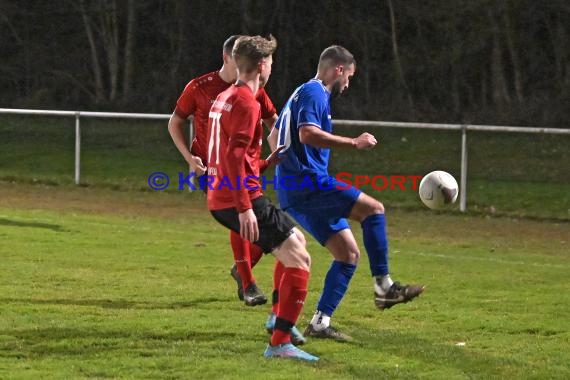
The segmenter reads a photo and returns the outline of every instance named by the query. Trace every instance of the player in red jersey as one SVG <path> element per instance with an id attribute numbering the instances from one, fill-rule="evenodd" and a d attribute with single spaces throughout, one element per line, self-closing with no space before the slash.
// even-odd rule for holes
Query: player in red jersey
<path id="1" fill-rule="evenodd" d="M 193 171 L 199 176 L 205 174 L 207 163 L 206 140 L 208 116 L 211 106 L 218 94 L 228 88 L 237 78 L 237 69 L 231 53 L 234 43 L 240 36 L 236 35 L 228 38 L 223 45 L 223 65 L 220 70 L 208 73 L 191 80 L 187 85 L 177 101 L 175 109 L 169 121 L 168 128 L 174 142 L 178 149 Z M 237 233 L 231 232 L 230 237 L 235 263 L 230 272 L 238 286 L 238 296 L 248 307 L 266 303 L 268 298 L 257 288 L 251 268 L 259 261 L 263 254 L 260 248 L 242 239 Z M 276 109 L 264 89 L 260 89 L 255 98 L 261 106 L 261 116 L 264 122 L 271 130 L 277 119 Z M 189 147 L 183 131 L 186 126 L 186 119 L 193 114 L 194 137 L 191 148 Z M 206 190 L 206 186 L 201 187 Z"/>
<path id="2" fill-rule="evenodd" d="M 262 194 L 259 175 L 264 166 L 270 164 L 275 153 L 267 160 L 260 159 L 263 129 L 261 125 L 261 115 L 260 106 L 253 95 L 266 84 L 271 73 L 272 55 L 276 47 L 275 38 L 266 39 L 259 36 L 246 36 L 238 38 L 232 52 L 239 72 L 237 83 L 218 95 L 209 113 L 208 136 L 208 174 L 213 177 L 212 189 L 208 193 L 208 207 L 216 220 L 262 248 L 264 252 L 271 252 L 284 267 L 280 282 L 277 315 L 270 342 L 264 353 L 264 357 L 283 357 L 314 361 L 319 358 L 299 349 L 291 344 L 291 332 L 301 311 L 306 297 L 310 265 L 310 256 L 306 250 L 304 237 L 291 220 L 282 210 L 278 209 Z"/>

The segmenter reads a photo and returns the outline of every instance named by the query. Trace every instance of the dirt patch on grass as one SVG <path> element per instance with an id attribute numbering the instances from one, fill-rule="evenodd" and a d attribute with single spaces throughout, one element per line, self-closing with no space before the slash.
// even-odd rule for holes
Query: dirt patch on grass
<path id="1" fill-rule="evenodd" d="M 157 191 L 122 191 L 87 187 L 65 186 L 31 185 L 25 185 L 14 183 L 0 182 L 0 207 L 23 209 L 32 209 L 53 210 L 65 212 L 80 212 L 100 214 L 111 214 L 129 216 L 153 216 L 170 219 L 186 217 L 190 214 L 207 216 L 206 200 L 204 194 L 200 192 L 191 193 L 187 192 L 168 193 Z"/>
<path id="2" fill-rule="evenodd" d="M 454 244 L 474 242 L 486 244 L 490 250 L 503 248 L 532 247 L 558 255 L 567 255 L 570 251 L 570 223 L 547 220 L 507 218 L 454 213 L 438 214 L 428 210 L 388 209 L 388 228 L 390 237 L 403 240 L 409 237 L 420 238 L 430 241 L 441 241 Z M 76 212 L 134 217 L 153 217 L 169 219 L 179 219 L 196 218 L 200 220 L 212 220 L 207 210 L 205 195 L 199 192 L 122 191 L 91 187 L 35 185 L 0 182 L 0 208 L 52 210 L 63 212 Z M 359 230 L 358 225 L 353 222 L 353 230 Z"/>

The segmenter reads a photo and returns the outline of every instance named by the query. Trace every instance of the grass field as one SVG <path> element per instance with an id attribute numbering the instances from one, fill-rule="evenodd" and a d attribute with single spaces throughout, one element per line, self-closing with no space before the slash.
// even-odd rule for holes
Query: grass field
<path id="1" fill-rule="evenodd" d="M 236 299 L 234 283 L 228 274 L 232 259 L 226 232 L 206 211 L 202 194 L 176 191 L 177 173 L 187 171 L 166 131 L 165 122 L 82 121 L 82 187 L 73 186 L 74 127 L 70 118 L 0 117 L 0 379 L 25 378 L 344 378 L 517 379 L 570 378 L 570 280 L 570 141 L 568 136 L 469 133 L 468 214 L 460 214 L 454 209 L 438 213 L 424 209 L 414 190 L 371 192 L 388 206 L 392 272 L 397 280 L 423 282 L 429 287 L 418 300 L 381 313 L 374 308 L 366 255 L 333 322 L 356 339 L 356 343 L 344 344 L 311 340 L 305 348 L 323 359 L 317 365 L 261 358 L 268 336 L 263 329 L 268 307 L 247 308 Z M 349 154 L 342 150 L 333 151 L 331 172 L 347 171 L 357 175 L 423 174 L 435 169 L 447 170 L 459 178 L 460 136 L 456 132 L 386 129 L 373 131 L 381 143 L 374 151 Z M 331 257 L 309 236 L 313 265 L 309 296 L 299 323 L 302 330 L 313 312 Z M 170 188 L 161 192 L 149 191 L 146 178 L 154 171 L 164 171 L 174 180 Z M 267 256 L 255 270 L 261 288 L 270 295 L 273 259 Z M 354 136 L 364 130 L 347 128 L 338 132 Z M 353 226 L 360 242 L 360 227 Z"/>
<path id="2" fill-rule="evenodd" d="M 416 301 L 382 312 L 375 309 L 365 254 L 345 299 L 332 320 L 338 327 L 357 338 L 351 345 L 311 339 L 305 349 L 322 357 L 318 365 L 261 358 L 268 337 L 263 328 L 268 307 L 247 308 L 236 299 L 234 284 L 228 274 L 232 259 L 225 230 L 206 213 L 202 194 L 178 192 L 117 191 L 102 187 L 51 186 L 0 181 L 0 378 L 181 378 L 218 378 L 437 379 L 570 379 L 570 281 L 570 225 L 564 221 L 429 212 L 420 207 L 388 208 L 392 271 L 396 279 L 426 283 L 427 291 Z M 308 247 L 314 260 L 310 291 L 299 325 L 303 329 L 313 311 L 330 257 L 311 237 Z M 273 258 L 265 257 L 255 270 L 261 289 L 270 294 Z M 355 226 L 356 237 L 360 242 L 360 228 Z"/>

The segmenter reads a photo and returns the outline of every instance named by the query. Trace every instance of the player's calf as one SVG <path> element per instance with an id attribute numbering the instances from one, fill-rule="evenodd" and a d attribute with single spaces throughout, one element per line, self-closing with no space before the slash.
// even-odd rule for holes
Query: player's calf
<path id="1" fill-rule="evenodd" d="M 302 309 L 307 293 L 310 264 L 310 256 L 301 242 L 294 233 L 293 233 L 272 252 L 285 268 L 283 272 L 278 292 L 279 296 L 278 305 L 278 313 L 275 322 L 271 339 L 271 346 L 273 347 L 289 343 L 291 342 L 291 330 L 294 326 Z"/>

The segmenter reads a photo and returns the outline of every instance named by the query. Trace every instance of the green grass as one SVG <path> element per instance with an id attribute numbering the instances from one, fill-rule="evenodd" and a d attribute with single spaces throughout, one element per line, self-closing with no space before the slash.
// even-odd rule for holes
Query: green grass
<path id="1" fill-rule="evenodd" d="M 318 365 L 261 358 L 268 337 L 263 328 L 268 307 L 247 308 L 235 297 L 235 285 L 228 272 L 232 260 L 226 230 L 217 224 L 206 211 L 202 193 L 119 191 L 89 187 L 29 185 L 0 182 L 0 378 L 321 378 L 524 379 L 570 379 L 568 347 L 570 343 L 570 285 L 568 281 L 570 228 L 567 222 L 561 222 L 430 212 L 420 207 L 396 210 L 388 209 L 392 273 L 398 280 L 423 282 L 429 287 L 419 299 L 384 312 L 375 309 L 365 253 L 345 299 L 332 320 L 337 326 L 357 339 L 352 345 L 311 339 L 305 349 L 322 357 Z M 313 263 L 309 294 L 299 324 L 302 329 L 313 311 L 331 256 L 308 236 Z M 255 270 L 259 285 L 266 293 L 270 293 L 273 258 L 265 257 Z M 357 241 L 361 241 L 360 229 L 355 226 Z"/>
<path id="2" fill-rule="evenodd" d="M 469 210 L 474 213 L 570 220 L 570 136 L 469 132 L 468 137 L 468 176 L 467 205 Z M 149 190 L 147 179 L 152 172 L 161 171 L 167 173 L 172 181 L 168 191 L 176 192 L 178 173 L 188 171 L 166 130 L 166 121 L 124 121 L 83 119 L 82 124 L 81 181 L 84 186 L 129 190 Z M 74 172 L 74 123 L 72 119 L 44 117 L 27 117 L 1 116 L 0 121 L 0 180 L 22 183 L 72 184 Z M 331 173 L 342 171 L 367 175 L 423 175 L 435 169 L 450 171 L 459 181 L 460 169 L 460 134 L 456 132 L 384 128 L 371 130 L 379 138 L 379 146 L 371 151 L 332 150 Z M 418 206 L 418 198 L 410 183 L 406 191 L 370 191 L 387 205 L 414 209 Z M 337 133 L 356 136 L 365 130 L 361 128 L 336 128 Z"/>

